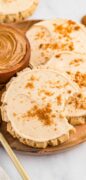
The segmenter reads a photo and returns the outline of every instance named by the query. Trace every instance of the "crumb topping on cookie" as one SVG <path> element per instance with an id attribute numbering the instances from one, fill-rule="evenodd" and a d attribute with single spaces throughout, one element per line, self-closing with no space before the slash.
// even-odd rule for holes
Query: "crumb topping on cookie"
<path id="1" fill-rule="evenodd" d="M 52 125 L 53 121 L 53 116 L 54 116 L 56 115 L 52 113 L 52 110 L 51 105 L 49 102 L 47 105 L 41 108 L 39 106 L 35 105 L 34 104 L 33 108 L 30 109 L 27 113 L 23 115 L 23 118 L 26 117 L 30 119 L 30 117 L 34 118 L 37 117 L 39 121 L 40 121 L 45 125 Z"/>
<path id="2" fill-rule="evenodd" d="M 86 97 L 82 96 L 84 95 L 80 93 L 75 93 L 74 95 L 69 97 L 67 101 L 67 103 L 71 105 L 72 103 L 73 105 L 76 109 L 82 109 L 86 110 Z"/>
<path id="3" fill-rule="evenodd" d="M 84 74 L 80 72 L 76 72 L 74 81 L 80 86 L 78 87 L 84 87 L 82 86 L 86 87 L 86 73 L 84 73 Z"/>

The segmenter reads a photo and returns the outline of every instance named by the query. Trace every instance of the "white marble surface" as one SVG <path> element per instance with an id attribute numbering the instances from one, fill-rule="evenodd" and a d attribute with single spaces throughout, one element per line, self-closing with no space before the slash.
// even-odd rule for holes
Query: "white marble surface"
<path id="1" fill-rule="evenodd" d="M 29 174 L 32 180 L 86 180 L 86 143 L 84 143 L 74 148 L 69 151 L 63 152 L 65 153 L 60 153 L 56 155 L 41 157 L 35 157 L 21 154 L 18 152 L 16 152 L 16 154 L 22 163 Z M 79 21 L 82 16 L 86 13 L 86 0 L 41 0 L 40 3 L 39 7 L 38 7 L 36 12 L 33 16 L 32 18 L 36 18 L 41 19 L 58 17 L 69 18 Z M 0 149 L 0 164 L 9 175 L 11 179 L 12 180 L 19 180 L 21 179 L 13 165 L 9 158 L 6 154 L 4 150 L 1 147 Z"/>

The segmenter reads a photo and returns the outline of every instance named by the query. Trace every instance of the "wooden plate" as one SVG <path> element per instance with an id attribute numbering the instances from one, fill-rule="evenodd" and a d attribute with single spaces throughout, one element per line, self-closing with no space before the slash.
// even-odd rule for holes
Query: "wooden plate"
<path id="1" fill-rule="evenodd" d="M 18 141 L 19 140 L 13 138 L 6 130 L 6 124 L 7 123 L 3 122 L 2 121 L 0 129 L 3 134 L 12 148 L 16 150 L 21 151 L 21 152 L 33 155 L 44 155 L 56 153 L 66 150 L 85 141 L 86 141 L 86 124 L 84 125 L 76 126 L 76 133 L 73 135 L 71 135 L 69 140 L 65 143 L 61 145 L 54 147 L 47 147 L 46 149 L 42 149 L 32 148 L 28 146 L 24 145 Z M 19 24 L 15 24 L 13 25 L 20 29 L 21 29 L 24 34 L 34 23 L 39 22 L 39 19 L 38 21 L 34 20 L 36 21 L 27 21 Z M 0 97 L 2 93 L 2 92 L 1 90 L 0 93 Z"/>

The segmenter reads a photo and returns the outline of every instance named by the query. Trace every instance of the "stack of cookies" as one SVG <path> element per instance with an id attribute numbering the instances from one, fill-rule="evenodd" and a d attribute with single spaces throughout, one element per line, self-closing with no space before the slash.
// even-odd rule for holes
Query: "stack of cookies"
<path id="1" fill-rule="evenodd" d="M 73 84 L 77 84 L 76 85 L 79 90 L 79 93 L 75 95 L 72 97 L 73 107 L 71 106 L 69 119 L 72 124 L 81 124 L 85 123 L 86 119 L 86 68 L 86 44 L 85 46 L 86 40 L 86 28 L 82 25 L 71 20 L 59 19 L 55 19 L 57 20 L 51 20 L 43 21 L 34 25 L 26 34 L 27 38 L 29 38 L 31 46 L 32 51 L 30 63 L 32 64 L 33 68 L 45 68 L 52 69 L 56 71 L 59 71 L 72 81 Z M 45 39 L 46 36 L 46 41 Z"/>
<path id="2" fill-rule="evenodd" d="M 26 36 L 31 47 L 31 52 L 30 63 L 33 69 L 27 68 L 17 74 L 17 76 L 12 78 L 6 86 L 6 89 L 2 96 L 1 101 L 1 110 L 2 120 L 7 123 L 7 130 L 13 137 L 17 139 L 24 144 L 32 147 L 41 148 L 45 148 L 48 146 L 58 146 L 58 145 L 68 141 L 71 133 L 76 133 L 76 125 L 80 125 L 85 124 L 86 120 L 86 72 L 85 68 L 86 64 L 86 48 L 85 44 L 86 40 L 86 30 L 84 26 L 75 22 L 70 20 L 60 19 L 52 20 L 42 21 L 34 25 L 27 31 Z M 20 58 L 25 51 L 21 51 L 21 53 L 18 52 L 17 60 L 19 65 Z M 13 62 L 15 67 L 18 67 L 15 63 L 16 56 L 13 57 L 13 53 L 11 53 L 13 59 L 9 64 Z M 12 44 L 14 43 L 13 38 L 10 43 Z M 14 75 L 12 73 L 10 77 Z M 4 68 L 4 63 L 2 67 Z M 7 46 L 10 47 L 10 44 Z"/>

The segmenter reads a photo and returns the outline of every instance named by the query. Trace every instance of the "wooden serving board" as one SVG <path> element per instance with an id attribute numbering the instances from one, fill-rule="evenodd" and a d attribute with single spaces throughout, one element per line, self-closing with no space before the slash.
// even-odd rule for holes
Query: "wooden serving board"
<path id="1" fill-rule="evenodd" d="M 56 153 L 66 150 L 85 141 L 86 141 L 86 124 L 84 125 L 76 126 L 76 133 L 70 136 L 70 139 L 65 143 L 64 143 L 61 145 L 54 147 L 48 147 L 45 149 L 32 148 L 28 146 L 24 145 L 18 141 L 19 140 L 13 138 L 6 130 L 6 124 L 5 122 L 1 122 L 0 130 L 4 136 L 7 140 L 11 147 L 16 150 L 21 151 L 24 153 L 30 154 L 33 155 L 44 155 Z M 22 23 L 13 24 L 11 25 L 19 29 L 24 33 L 34 24 L 37 22 L 41 21 L 39 20 L 35 20 L 31 21 L 26 21 Z M 0 90 L 0 98 L 2 94 L 3 89 L 1 92 Z M 1 116 L 0 119 L 1 121 Z"/>

